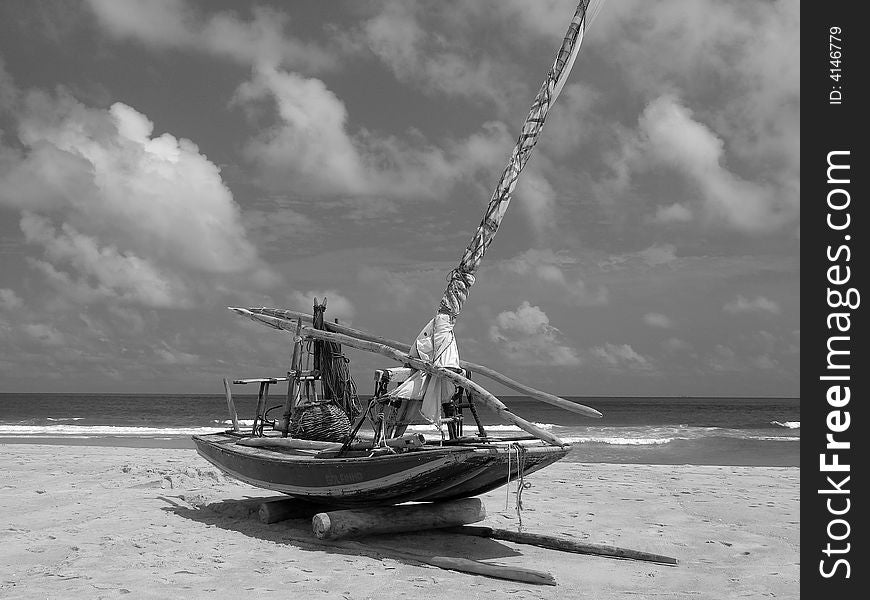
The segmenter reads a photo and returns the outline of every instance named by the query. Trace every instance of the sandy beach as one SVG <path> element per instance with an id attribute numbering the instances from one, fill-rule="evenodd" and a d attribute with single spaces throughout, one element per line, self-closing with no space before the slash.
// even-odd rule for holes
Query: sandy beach
<path id="1" fill-rule="evenodd" d="M 524 545 L 438 532 L 369 538 L 358 551 L 329 546 L 313 537 L 309 521 L 294 520 L 264 526 L 256 517 L 257 500 L 276 494 L 227 479 L 190 449 L 2 444 L 3 472 L 0 491 L 0 598 L 210 598 L 231 596 L 249 598 L 546 598 L 799 598 L 799 468 L 582 464 L 561 462 L 527 478 L 531 486 L 523 492 L 523 530 L 630 548 L 676 557 L 681 563 L 673 566 L 566 553 Z M 390 547 L 412 552 L 464 557 L 551 572 L 558 583 L 555 587 L 531 585 L 444 570 L 388 557 Z M 505 487 L 483 496 L 489 517 L 481 524 L 516 530 L 517 524 L 513 493 L 507 512 Z"/>

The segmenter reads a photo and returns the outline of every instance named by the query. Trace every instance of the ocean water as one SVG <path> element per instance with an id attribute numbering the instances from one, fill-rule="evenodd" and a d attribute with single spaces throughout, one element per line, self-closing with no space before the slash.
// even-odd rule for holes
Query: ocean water
<path id="1" fill-rule="evenodd" d="M 799 466 L 800 401 L 792 398 L 732 398 L 648 397 L 567 398 L 594 407 L 604 414 L 603 419 L 589 419 L 534 400 L 509 396 L 501 398 L 515 414 L 535 423 L 574 445 L 566 460 L 580 462 L 793 466 Z M 0 442 L 163 446 L 168 447 L 193 447 L 190 435 L 224 430 L 230 424 L 223 395 L 120 395 L 4 393 L 0 395 Z M 500 423 L 495 414 L 482 407 L 477 411 L 489 434 L 520 432 L 516 427 Z M 250 425 L 257 397 L 251 395 L 233 395 L 242 424 Z M 431 426 L 422 423 L 411 428 L 437 440 L 438 432 Z M 476 431 L 471 415 L 466 411 L 466 434 Z M 268 405 L 281 404 L 281 395 L 275 394 Z"/>

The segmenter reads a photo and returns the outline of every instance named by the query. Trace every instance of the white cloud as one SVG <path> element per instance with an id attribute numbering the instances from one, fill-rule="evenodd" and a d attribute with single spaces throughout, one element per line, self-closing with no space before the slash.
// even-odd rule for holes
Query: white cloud
<path id="1" fill-rule="evenodd" d="M 594 347 L 591 351 L 592 355 L 610 367 L 625 367 L 631 369 L 638 369 L 647 370 L 652 368 L 650 361 L 645 357 L 635 351 L 630 345 L 626 344 L 617 345 L 608 342 L 601 346 Z"/>
<path id="2" fill-rule="evenodd" d="M 723 306 L 723 310 L 732 314 L 747 313 L 769 313 L 777 315 L 781 312 L 780 306 L 775 302 L 763 296 L 759 296 L 753 299 L 749 299 L 739 294 L 735 299 L 727 303 Z"/>
<path id="3" fill-rule="evenodd" d="M 233 12 L 202 13 L 184 0 L 155 0 L 147 3 L 134 0 L 86 0 L 99 22 L 109 34 L 120 39 L 132 39 L 151 47 L 167 49 L 188 49 L 229 59 L 242 64 L 254 64 L 265 62 L 310 70 L 320 70 L 334 67 L 337 63 L 335 53 L 327 48 L 298 38 L 287 31 L 290 20 L 285 13 L 265 6 L 255 6 L 251 8 L 252 17 L 246 21 Z"/>
<path id="4" fill-rule="evenodd" d="M 48 262 L 36 261 L 47 275 L 59 265 L 69 265 L 77 276 L 63 282 L 81 290 L 88 290 L 95 297 L 115 298 L 152 307 L 188 306 L 192 303 L 188 291 L 181 281 L 171 281 L 149 262 L 131 253 L 123 253 L 113 246 L 100 246 L 95 238 L 81 234 L 65 223 L 58 233 L 46 219 L 30 214 L 25 214 L 21 221 L 21 228 L 27 242 L 43 245 Z"/>
<path id="5" fill-rule="evenodd" d="M 564 272 L 570 261 L 549 250 L 543 250 L 531 249 L 509 260 L 502 262 L 500 266 L 503 271 L 520 275 L 537 280 L 537 284 L 557 290 L 561 293 L 560 297 L 572 305 L 581 306 L 597 306 L 606 304 L 608 300 L 608 290 L 602 286 L 595 288 L 590 287 L 581 279 L 569 278 Z"/>
<path id="6" fill-rule="evenodd" d="M 481 0 L 433 4 L 393 1 L 378 3 L 378 11 L 349 36 L 353 48 L 366 48 L 381 60 L 399 80 L 416 86 L 427 92 L 485 101 L 503 110 L 507 99 L 529 91 L 531 87 L 516 82 L 517 62 L 512 53 L 527 52 L 536 43 L 543 42 L 553 52 L 561 40 L 577 6 L 572 0 L 545 0 L 531 3 L 520 0 Z M 602 0 L 593 0 L 590 7 L 590 19 L 596 15 Z M 481 46 L 489 49 L 482 54 Z M 531 82 L 534 87 L 540 80 Z"/>
<path id="7" fill-rule="evenodd" d="M 674 337 L 670 337 L 662 342 L 662 346 L 664 350 L 670 353 L 685 352 L 692 351 L 693 347 L 690 343 L 682 339 Z"/>
<path id="8" fill-rule="evenodd" d="M 12 311 L 22 307 L 24 303 L 14 290 L 7 288 L 0 288 L 0 309 Z"/>
<path id="9" fill-rule="evenodd" d="M 504 65 L 476 51 L 474 41 L 462 31 L 463 27 L 451 27 L 440 18 L 445 15 L 456 24 L 457 9 L 465 16 L 470 16 L 464 6 L 450 7 L 446 10 L 424 15 L 426 5 L 403 2 L 386 2 L 379 12 L 368 20 L 351 36 L 356 44 L 366 48 L 387 65 L 399 80 L 416 85 L 426 91 L 455 96 L 486 100 L 499 106 L 505 105 L 506 89 L 516 91 L 515 85 L 508 76 Z M 453 32 L 449 39 L 444 32 Z M 436 19 L 441 25 L 432 24 Z"/>
<path id="10" fill-rule="evenodd" d="M 641 263 L 649 267 L 657 267 L 663 265 L 668 265 L 677 259 L 676 250 L 676 246 L 672 244 L 667 243 L 663 244 L 654 244 L 642 250 L 628 253 L 612 255 L 601 261 L 598 265 L 602 268 L 607 269 L 629 266 L 639 266 Z"/>
<path id="11" fill-rule="evenodd" d="M 409 273 L 395 272 L 379 266 L 365 265 L 359 271 L 358 278 L 360 282 L 373 287 L 378 290 L 382 300 L 376 303 L 372 308 L 383 311 L 392 311 L 411 308 L 429 300 L 428 295 L 421 287 L 419 273 Z M 434 304 L 435 300 L 431 299 L 427 304 Z"/>
<path id="12" fill-rule="evenodd" d="M 495 323 L 491 325 L 489 333 L 490 339 L 498 345 L 498 349 L 514 364 L 532 365 L 575 366 L 582 362 L 573 348 L 561 342 L 559 330 L 550 325 L 549 318 L 539 307 L 530 305 L 528 301 L 524 301 L 515 311 L 503 311 L 495 319 Z"/>
<path id="13" fill-rule="evenodd" d="M 637 131 L 619 138 L 620 149 L 612 158 L 614 171 L 601 190 L 603 196 L 629 194 L 641 183 L 633 179 L 657 166 L 668 165 L 681 176 L 673 187 L 690 186 L 699 199 L 688 198 L 690 191 L 678 190 L 688 197 L 677 202 L 708 226 L 753 234 L 792 230 L 799 216 L 800 173 L 800 6 L 788 0 L 749 4 L 711 0 L 672 0 L 651 10 L 643 0 L 628 0 L 608 4 L 594 28 L 600 39 L 608 41 L 608 57 L 624 77 L 628 91 L 613 91 L 627 97 L 653 98 L 638 123 Z M 686 212 L 659 210 L 658 217 L 668 223 L 687 218 Z"/>
<path id="14" fill-rule="evenodd" d="M 646 313 L 643 317 L 644 322 L 651 327 L 662 328 L 668 328 L 672 327 L 673 323 L 671 319 L 665 315 L 658 313 Z"/>
<path id="15" fill-rule="evenodd" d="M 667 206 L 657 208 L 653 221 L 659 223 L 683 223 L 691 221 L 693 217 L 692 212 L 682 204 L 678 203 L 674 203 Z"/>
<path id="16" fill-rule="evenodd" d="M 670 263 L 676 259 L 676 247 L 672 244 L 656 244 L 636 253 L 646 263 L 651 266 L 656 266 Z"/>
<path id="17" fill-rule="evenodd" d="M 713 353 L 707 360 L 708 365 L 715 371 L 724 372 L 735 372 L 745 370 L 745 365 L 739 359 L 734 350 L 727 346 L 721 344 L 717 344 L 714 349 Z"/>
<path id="18" fill-rule="evenodd" d="M 194 142 L 165 133 L 152 138 L 153 125 L 144 115 L 119 102 L 105 110 L 88 108 L 63 93 L 56 96 L 31 91 L 20 104 L 18 136 L 24 150 L 6 153 L 0 161 L 0 204 L 23 211 L 21 225 L 27 241 L 44 247 L 44 259 L 31 262 L 56 283 L 67 284 L 92 299 L 104 295 L 150 306 L 186 306 L 192 301 L 191 291 L 201 287 L 200 299 L 209 299 L 215 278 L 226 276 L 264 286 L 275 280 L 274 275 L 263 266 L 241 223 L 240 212 L 217 167 L 201 154 Z"/>
<path id="19" fill-rule="evenodd" d="M 199 365 L 203 363 L 202 357 L 196 354 L 183 351 L 173 348 L 164 342 L 158 347 L 153 348 L 153 352 L 161 362 L 170 365 L 182 365 L 186 366 Z"/>
<path id="20" fill-rule="evenodd" d="M 256 239 L 261 248 L 265 245 L 278 244 L 289 239 L 299 239 L 320 234 L 322 230 L 321 226 L 313 219 L 291 208 L 272 203 L 266 208 L 253 208 L 247 205 L 241 216 L 246 231 L 250 234 L 251 238 Z"/>
<path id="21" fill-rule="evenodd" d="M 279 118 L 277 126 L 263 132 L 247 144 L 246 155 L 259 164 L 270 189 L 280 189 L 288 185 L 295 187 L 306 184 L 320 191 L 331 193 L 369 193 L 369 184 L 364 164 L 356 145 L 347 132 L 347 111 L 344 103 L 319 80 L 266 67 L 256 69 L 253 79 L 238 88 L 236 102 L 247 103 L 264 99 L 274 99 Z"/>
<path id="22" fill-rule="evenodd" d="M 46 345 L 58 347 L 64 345 L 65 341 L 64 336 L 57 329 L 50 325 L 42 323 L 29 323 L 22 327 L 23 331 L 32 338 Z"/>
<path id="23" fill-rule="evenodd" d="M 555 224 L 555 209 L 556 193 L 552 186 L 540 171 L 532 165 L 525 170 L 520 178 L 515 192 L 516 202 L 525 214 L 538 239 L 542 240 L 544 236 Z"/>
<path id="24" fill-rule="evenodd" d="M 510 139 L 502 123 L 485 123 L 480 130 L 463 139 L 448 141 L 443 149 L 428 143 L 419 132 L 410 132 L 406 139 L 378 135 L 366 130 L 350 132 L 347 107 L 321 80 L 263 66 L 256 69 L 252 79 L 238 87 L 233 103 L 249 109 L 265 101 L 275 107 L 275 123 L 261 131 L 246 144 L 245 154 L 258 170 L 260 183 L 271 190 L 338 195 L 344 194 L 381 201 L 383 197 L 397 199 L 431 198 L 444 199 L 449 188 L 458 181 L 502 160 Z"/>
<path id="25" fill-rule="evenodd" d="M 725 143 L 715 132 L 706 125 L 694 119 L 692 113 L 673 96 L 661 96 L 648 105 L 639 121 L 641 155 L 644 160 L 665 165 L 682 174 L 700 193 L 707 221 L 721 223 L 743 232 L 760 233 L 777 229 L 796 218 L 797 205 L 781 191 L 764 184 L 747 181 L 724 167 Z"/>

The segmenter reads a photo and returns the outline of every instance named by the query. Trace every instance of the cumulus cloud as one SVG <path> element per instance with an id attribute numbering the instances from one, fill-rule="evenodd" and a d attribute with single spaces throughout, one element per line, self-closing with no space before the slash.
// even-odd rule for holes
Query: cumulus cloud
<path id="1" fill-rule="evenodd" d="M 353 48 L 365 48 L 381 60 L 399 80 L 417 86 L 427 92 L 484 101 L 503 109 L 506 99 L 526 91 L 526 85 L 516 83 L 516 61 L 511 60 L 511 52 L 526 51 L 534 44 L 542 42 L 552 51 L 561 39 L 576 8 L 576 3 L 571 0 L 548 0 L 532 3 L 516 0 L 491 0 L 434 4 L 393 1 L 379 3 L 377 11 L 349 36 Z M 597 14 L 601 1 L 595 0 L 590 5 L 590 18 Z M 479 36 L 480 29 L 488 31 L 489 35 Z M 481 53 L 481 45 L 487 48 L 487 52 Z"/>
<path id="2" fill-rule="evenodd" d="M 776 315 L 780 314 L 781 310 L 779 305 L 775 302 L 763 296 L 759 296 L 753 299 L 749 299 L 739 294 L 735 299 L 727 303 L 723 306 L 723 310 L 732 314 L 749 313 L 768 313 Z"/>
<path id="3" fill-rule="evenodd" d="M 651 327 L 662 328 L 666 329 L 672 327 L 673 323 L 671 319 L 664 314 L 650 312 L 652 313 L 646 313 L 643 317 L 644 322 Z"/>
<path id="4" fill-rule="evenodd" d="M 533 365 L 576 366 L 582 362 L 574 349 L 560 341 L 560 331 L 549 324 L 549 318 L 539 307 L 530 305 L 529 301 L 525 301 L 514 311 L 504 311 L 497 316 L 489 331 L 490 339 L 498 345 L 499 350 L 514 364 Z"/>
<path id="5" fill-rule="evenodd" d="M 288 239 L 298 239 L 303 238 L 321 233 L 321 227 L 316 221 L 304 214 L 291 208 L 272 203 L 268 208 L 253 208 L 247 205 L 242 215 L 242 220 L 245 229 L 251 237 L 257 240 L 260 247 L 280 244 Z"/>
<path id="6" fill-rule="evenodd" d="M 361 155 L 347 131 L 347 111 L 343 102 L 319 80 L 265 67 L 256 70 L 254 78 L 240 86 L 236 95 L 236 102 L 246 103 L 266 98 L 274 100 L 279 119 L 278 125 L 263 132 L 247 144 L 246 155 L 258 164 L 268 180 L 269 187 L 279 189 L 287 185 L 307 184 L 320 191 L 339 193 L 353 192 L 364 193 L 368 191 L 367 175 Z M 287 166 L 294 170 L 288 175 Z"/>
<path id="7" fill-rule="evenodd" d="M 676 259 L 676 247 L 672 244 L 655 244 L 647 248 L 638 252 L 637 255 L 646 263 L 651 266 L 656 266 L 669 263 Z"/>
<path id="8" fill-rule="evenodd" d="M 381 299 L 372 308 L 383 311 L 394 311 L 398 309 L 407 309 L 421 304 L 426 305 L 434 305 L 435 299 L 430 297 L 420 284 L 421 277 L 419 272 L 395 272 L 379 266 L 366 265 L 359 270 L 358 279 L 362 283 L 376 288 Z"/>
<path id="9" fill-rule="evenodd" d="M 52 326 L 44 323 L 29 323 L 22 326 L 23 331 L 33 339 L 45 345 L 58 347 L 64 345 L 65 341 L 63 334 Z"/>
<path id="10" fill-rule="evenodd" d="M 745 179 L 726 167 L 726 143 L 711 127 L 697 120 L 691 111 L 675 97 L 669 94 L 658 97 L 648 104 L 639 119 L 637 131 L 623 139 L 621 148 L 613 160 L 613 176 L 603 187 L 612 195 L 622 195 L 629 190 L 633 176 L 663 166 L 679 175 L 695 194 L 697 206 L 689 208 L 683 202 L 657 208 L 653 221 L 665 223 L 688 221 L 694 216 L 694 207 L 706 224 L 752 234 L 774 231 L 796 220 L 799 207 L 790 187 Z"/>
<path id="11" fill-rule="evenodd" d="M 555 209 L 556 193 L 552 186 L 540 171 L 530 166 L 524 172 L 518 183 L 515 194 L 517 203 L 526 216 L 539 240 L 543 238 L 544 234 L 555 225 Z"/>
<path id="12" fill-rule="evenodd" d="M 446 198 L 445 189 L 485 167 L 491 169 L 503 156 L 510 139 L 503 123 L 485 123 L 480 130 L 463 139 L 447 141 L 444 148 L 429 144 L 419 132 L 411 132 L 405 140 L 392 136 L 381 136 L 363 129 L 353 132 L 349 126 L 347 106 L 320 80 L 266 66 L 255 69 L 252 79 L 239 86 L 233 103 L 248 109 L 265 103 L 274 107 L 274 123 L 264 128 L 246 144 L 245 154 L 258 170 L 260 183 L 273 191 L 301 191 L 317 194 L 348 195 L 396 198 Z"/>
<path id="13" fill-rule="evenodd" d="M 610 40 L 608 58 L 617 64 L 631 95 L 651 99 L 633 131 L 619 136 L 619 150 L 611 157 L 614 170 L 600 191 L 603 198 L 631 194 L 640 177 L 663 165 L 679 177 L 671 187 L 687 197 L 672 205 L 684 208 L 659 208 L 653 220 L 669 223 L 687 221 L 689 217 L 710 227 L 756 234 L 785 230 L 791 233 L 799 214 L 800 176 L 800 5 L 786 1 L 747 4 L 709 0 L 674 0 L 650 10 L 644 0 L 630 0 L 609 4 L 595 26 L 602 39 Z"/>
<path id="14" fill-rule="evenodd" d="M 663 341 L 661 345 L 664 350 L 669 353 L 688 352 L 692 350 L 693 346 L 688 342 L 680 338 L 672 337 Z"/>
<path id="15" fill-rule="evenodd" d="M 674 0 L 647 11 L 645 0 L 627 0 L 608 4 L 595 26 L 604 38 L 617 40 L 611 57 L 630 80 L 633 87 L 655 95 L 678 88 L 694 90 L 694 94 L 707 95 L 712 87 L 720 85 L 737 92 L 708 99 L 708 104 L 719 113 L 718 119 L 738 144 L 734 150 L 760 155 L 761 147 L 766 146 L 768 156 L 761 160 L 769 161 L 772 153 L 776 160 L 798 160 L 799 148 L 789 143 L 799 137 L 800 71 L 800 5 L 786 0 L 750 4 L 709 0 Z"/>
<path id="16" fill-rule="evenodd" d="M 761 183 L 749 182 L 724 167 L 725 152 L 723 139 L 706 125 L 694 119 L 692 113 L 674 97 L 662 96 L 649 104 L 640 119 L 641 142 L 646 159 L 665 164 L 683 175 L 699 190 L 708 219 L 723 221 L 735 229 L 756 233 L 777 229 L 795 216 L 796 205 L 792 198 L 782 196 L 782 191 Z"/>
<path id="17" fill-rule="evenodd" d="M 652 221 L 659 223 L 683 223 L 690 222 L 693 218 L 693 214 L 691 210 L 682 204 L 678 203 L 674 203 L 667 206 L 658 207 Z"/>
<path id="18" fill-rule="evenodd" d="M 13 310 L 23 307 L 23 302 L 13 289 L 6 288 L 0 288 L 0 309 L 5 310 Z"/>
<path id="19" fill-rule="evenodd" d="M 265 62 L 316 71 L 334 67 L 337 62 L 335 52 L 317 44 L 303 40 L 287 31 L 290 20 L 286 13 L 264 6 L 251 7 L 251 18 L 243 19 L 237 13 L 227 11 L 204 14 L 185 0 L 159 0 L 144 3 L 133 0 L 86 0 L 98 21 L 109 34 L 120 39 L 132 39 L 153 48 L 191 50 L 229 59 L 242 64 L 253 64 Z"/>
<path id="20" fill-rule="evenodd" d="M 128 252 L 124 253 L 113 246 L 101 246 L 95 238 L 80 233 L 68 224 L 64 224 L 58 233 L 46 219 L 26 213 L 20 222 L 26 241 L 44 246 L 47 261 L 34 260 L 33 264 L 51 278 L 60 283 L 69 290 L 91 298 L 101 297 L 118 299 L 153 307 L 187 306 L 191 304 L 189 292 L 181 281 L 172 281 L 147 260 Z M 60 272 L 57 267 L 69 266 L 75 275 Z"/>
<path id="21" fill-rule="evenodd" d="M 676 250 L 676 246 L 672 244 L 666 243 L 664 244 L 654 244 L 639 251 L 613 255 L 610 256 L 600 262 L 601 267 L 607 269 L 615 267 L 634 266 L 641 264 L 651 267 L 657 267 L 663 265 L 668 265 L 677 259 Z"/>
<path id="22" fill-rule="evenodd" d="M 7 71 L 5 67 L 5 63 L 2 56 L 0 56 L 0 111 L 6 110 L 15 104 L 17 100 L 18 90 L 11 76 Z"/>
<path id="23" fill-rule="evenodd" d="M 561 293 L 561 298 L 576 306 L 594 306 L 603 305 L 608 302 L 608 293 L 606 288 L 602 286 L 594 287 L 588 285 L 581 279 L 569 278 L 564 271 L 570 264 L 569 260 L 556 254 L 550 250 L 531 249 L 511 259 L 502 262 L 500 267 L 503 271 L 520 275 L 527 279 L 534 279 L 537 285 L 541 285 L 557 290 Z"/>
<path id="24" fill-rule="evenodd" d="M 62 92 L 55 96 L 33 91 L 25 95 L 20 103 L 18 125 L 19 151 L 7 149 L 0 157 L 0 204 L 22 211 L 21 227 L 27 242 L 43 247 L 44 257 L 31 263 L 56 283 L 65 284 L 91 298 L 103 295 L 149 306 L 188 306 L 192 300 L 191 291 L 217 276 L 232 276 L 261 285 L 269 285 L 275 278 L 262 264 L 242 225 L 239 208 L 222 180 L 218 168 L 206 158 L 192 141 L 166 134 L 152 137 L 153 125 L 141 112 L 117 102 L 107 110 L 88 108 Z"/>
<path id="25" fill-rule="evenodd" d="M 652 368 L 650 361 L 645 357 L 638 353 L 629 344 L 621 344 L 619 345 L 607 342 L 603 345 L 592 348 L 591 354 L 606 365 L 610 367 L 647 370 Z"/>
<path id="26" fill-rule="evenodd" d="M 426 5 L 404 2 L 387 2 L 353 34 L 353 44 L 366 48 L 387 65 L 399 80 L 416 85 L 427 91 L 476 99 L 485 99 L 500 106 L 504 105 L 505 87 L 516 88 L 506 75 L 505 66 L 477 51 L 473 40 L 461 31 L 447 38 L 443 32 L 458 30 L 449 28 L 451 24 L 459 24 L 457 10 L 470 17 L 464 6 L 449 7 L 447 11 L 437 10 L 425 15 Z M 437 20 L 441 25 L 432 25 Z"/>

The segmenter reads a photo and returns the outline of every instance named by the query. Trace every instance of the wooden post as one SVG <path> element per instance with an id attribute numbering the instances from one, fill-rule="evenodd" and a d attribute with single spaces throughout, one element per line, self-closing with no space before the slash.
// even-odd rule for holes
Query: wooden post
<path id="1" fill-rule="evenodd" d="M 265 409 L 265 398 L 266 390 L 268 390 L 269 383 L 262 381 L 259 385 L 258 398 L 253 425 L 251 431 L 251 435 L 257 435 L 258 423 L 261 422 L 263 413 Z"/>
<path id="2" fill-rule="evenodd" d="M 599 555 L 627 559 L 632 559 L 674 565 L 678 563 L 677 559 L 671 557 L 635 550 L 606 545 L 586 543 L 540 534 L 514 532 L 509 530 L 478 526 L 463 526 L 447 528 L 446 532 L 464 534 L 538 546 L 573 553 Z"/>
<path id="3" fill-rule="evenodd" d="M 380 546 L 365 545 L 359 542 L 346 541 L 336 543 L 342 547 L 367 551 L 372 548 L 384 556 L 423 563 L 444 569 L 539 585 L 556 585 L 555 579 L 550 573 L 513 566 L 491 563 L 458 557 L 423 555 Z"/>
<path id="4" fill-rule="evenodd" d="M 295 376 L 288 374 L 288 388 L 282 418 L 281 427 L 282 437 L 287 437 L 293 409 L 293 403 L 295 395 L 295 390 L 300 369 L 298 364 L 300 357 L 302 341 L 300 335 L 302 327 L 302 321 L 299 317 L 296 324 L 296 330 L 294 338 L 294 347 L 291 360 L 291 372 L 296 372 Z"/>
<path id="5" fill-rule="evenodd" d="M 238 418 L 232 397 L 229 381 L 225 378 L 223 380 L 228 409 L 233 425 L 233 431 L 239 432 L 239 425 Z"/>
<path id="6" fill-rule="evenodd" d="M 465 498 L 448 502 L 427 504 L 414 504 L 324 512 L 314 516 L 312 524 L 315 535 L 320 539 L 330 540 L 375 534 L 405 532 L 454 526 L 482 521 L 486 516 L 485 507 L 479 498 Z"/>

